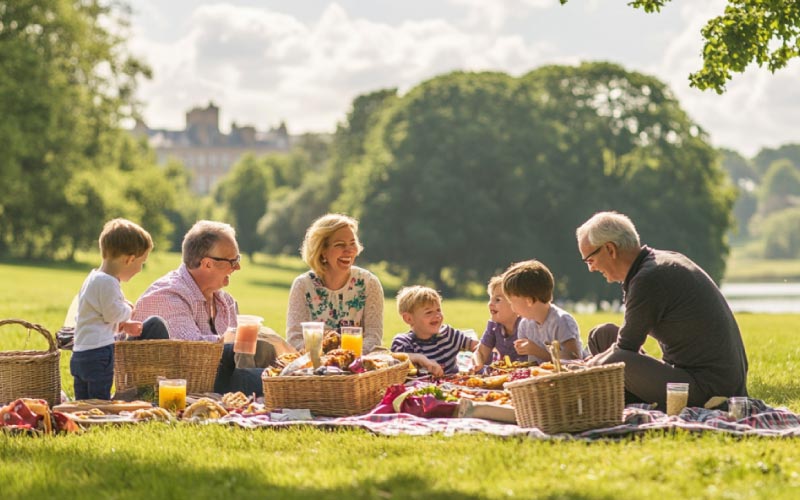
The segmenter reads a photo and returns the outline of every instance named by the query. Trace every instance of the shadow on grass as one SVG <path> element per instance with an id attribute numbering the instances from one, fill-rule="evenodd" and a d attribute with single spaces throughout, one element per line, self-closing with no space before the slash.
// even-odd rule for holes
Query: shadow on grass
<path id="1" fill-rule="evenodd" d="M 194 465 L 176 458 L 176 451 L 162 448 L 163 454 L 148 456 L 121 446 L 115 451 L 113 443 L 101 448 L 95 443 L 81 443 L 83 436 L 76 436 L 63 446 L 45 450 L 14 446 L 14 452 L 0 451 L 0 458 L 5 470 L 0 475 L 3 480 L 4 498 L 26 497 L 31 498 L 194 498 L 270 498 L 293 499 L 323 498 L 344 499 L 401 498 L 473 500 L 489 497 L 460 489 L 447 489 L 436 483 L 435 474 L 453 474 L 445 470 L 439 472 L 421 469 L 416 473 L 397 474 L 381 480 L 368 479 L 348 481 L 346 485 L 334 487 L 302 482 L 304 476 L 313 476 L 318 467 L 325 467 L 326 461 L 315 459 L 312 452 L 300 468 L 279 464 L 277 470 L 290 469 L 279 481 L 272 479 L 281 472 L 266 472 L 260 461 L 247 466 L 223 465 L 230 460 L 223 453 L 206 465 Z M 606 500 L 613 497 L 606 495 L 564 491 L 535 496 L 546 499 Z M 280 451 L 274 454 L 265 447 L 264 458 L 281 459 Z M 26 464 L 35 464 L 37 469 L 29 476 L 24 472 Z M 330 472 L 322 470 L 322 482 L 331 477 Z M 46 480 L 36 480 L 45 470 Z M 357 469 L 352 471 L 354 479 L 358 473 Z M 293 477 L 299 471 L 301 479 Z M 13 439 L 32 439 L 24 436 Z"/>
<path id="2" fill-rule="evenodd" d="M 341 499 L 370 498 L 478 499 L 483 497 L 463 492 L 441 490 L 432 486 L 429 480 L 421 476 L 401 475 L 382 481 L 364 481 L 341 487 L 327 487 L 311 484 L 286 485 L 273 483 L 253 468 L 208 466 L 196 467 L 155 458 L 147 461 L 135 458 L 127 453 L 114 454 L 111 450 L 105 450 L 102 456 L 63 451 L 51 452 L 47 455 L 48 467 L 57 472 L 60 479 L 32 485 L 25 485 L 23 489 L 13 483 L 4 485 L 4 492 L 12 497 L 46 498 L 56 496 L 60 498 L 81 498 L 85 497 L 108 498 L 216 498 L 273 498 L 290 499 L 331 498 Z M 38 453 L 29 456 L 23 451 L 14 458 L 24 463 L 36 459 L 41 466 L 42 455 Z M 313 458 L 304 466 L 314 468 Z"/>

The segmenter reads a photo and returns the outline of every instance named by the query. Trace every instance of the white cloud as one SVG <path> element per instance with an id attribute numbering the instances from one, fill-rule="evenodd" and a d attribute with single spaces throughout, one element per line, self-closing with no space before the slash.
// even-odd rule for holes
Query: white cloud
<path id="1" fill-rule="evenodd" d="M 470 27 L 488 27 L 494 31 L 500 29 L 507 21 L 511 17 L 515 15 L 526 15 L 530 9 L 542 9 L 557 6 L 559 0 L 447 0 L 452 4 L 465 7 L 466 11 L 463 23 Z"/>
<path id="2" fill-rule="evenodd" d="M 212 100 L 221 108 L 223 124 L 227 127 L 229 115 L 240 124 L 251 123 L 263 129 L 285 118 L 291 131 L 314 130 L 332 130 L 345 115 L 353 98 L 358 94 L 388 87 L 408 88 L 437 74 L 457 69 L 497 69 L 517 74 L 525 72 L 544 61 L 544 55 L 553 49 L 547 44 L 531 45 L 518 35 L 493 35 L 470 32 L 443 20 L 407 21 L 394 26 L 354 17 L 337 4 L 330 4 L 315 23 L 304 24 L 294 17 L 268 10 L 217 4 L 198 7 L 191 15 L 190 30 L 173 43 L 148 41 L 139 33 L 131 47 L 154 67 L 155 79 L 142 85 L 140 96 L 147 104 L 145 116 L 149 126 L 181 128 L 185 110 Z"/>
<path id="3" fill-rule="evenodd" d="M 264 129 L 285 119 L 291 132 L 330 131 L 345 117 L 354 96 L 382 88 L 397 87 L 403 92 L 427 79 L 450 70 L 498 70 L 519 76 L 543 64 L 576 64 L 582 60 L 603 59 L 621 63 L 628 69 L 650 73 L 667 83 L 693 119 L 709 132 L 714 145 L 731 147 L 750 156 L 763 146 L 800 140 L 793 124 L 800 111 L 800 60 L 772 75 L 765 69 L 753 69 L 735 76 L 724 95 L 689 88 L 687 75 L 701 67 L 702 38 L 699 31 L 708 19 L 722 12 L 727 0 L 672 0 L 661 14 L 646 15 L 620 3 L 613 8 L 597 0 L 571 0 L 564 8 L 555 0 L 439 0 L 439 17 L 409 16 L 380 21 L 366 17 L 361 8 L 329 4 L 316 16 L 300 16 L 263 7 L 244 7 L 227 3 L 207 4 L 178 0 L 180 7 L 151 0 L 135 0 L 139 17 L 134 19 L 132 49 L 151 64 L 155 79 L 142 85 L 138 96 L 146 103 L 145 119 L 153 127 L 182 128 L 185 111 L 213 100 L 221 109 L 223 130 L 233 121 Z"/>

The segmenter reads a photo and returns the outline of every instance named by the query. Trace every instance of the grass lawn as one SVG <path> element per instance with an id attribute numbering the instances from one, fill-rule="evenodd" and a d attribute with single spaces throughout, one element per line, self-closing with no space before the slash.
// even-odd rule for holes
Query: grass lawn
<path id="1" fill-rule="evenodd" d="M 800 494 L 800 464 L 796 459 L 798 442 L 793 439 L 740 439 L 720 434 L 693 435 L 683 432 L 654 432 L 639 438 L 591 442 L 542 442 L 517 438 L 506 439 L 482 435 L 385 438 L 356 430 L 327 431 L 307 428 L 250 431 L 232 427 L 144 424 L 135 426 L 95 428 L 84 434 L 41 439 L 0 435 L 0 489 L 4 498 L 56 496 L 60 498 L 221 498 L 249 497 L 304 498 L 546 498 L 607 499 L 630 498 L 798 498 Z M 800 384 L 795 375 L 800 357 L 800 315 L 738 315 L 750 363 L 749 387 L 752 395 L 800 413 Z M 0 263 L 0 319 L 19 318 L 41 324 L 54 333 L 62 325 L 67 306 L 98 257 L 89 255 L 81 264 L 68 266 Z M 264 315 L 266 324 L 283 332 L 290 280 L 305 269 L 297 259 L 259 257 L 234 275 L 229 291 L 238 299 L 241 312 Z M 446 300 L 443 306 L 448 323 L 482 332 L 488 315 L 484 301 Z M 153 280 L 178 265 L 179 255 L 155 252 L 144 271 L 123 287 L 127 297 L 133 301 Z M 0 350 L 43 349 L 46 342 L 9 326 L 0 328 Z M 384 344 L 404 328 L 391 299 L 386 301 Z M 584 335 L 596 323 L 620 320 L 616 315 L 576 315 Z M 72 393 L 67 354 L 60 361 L 65 391 Z M 396 289 L 400 284 L 385 276 L 386 288 Z M 647 344 L 648 350 L 657 351 L 655 344 Z"/>

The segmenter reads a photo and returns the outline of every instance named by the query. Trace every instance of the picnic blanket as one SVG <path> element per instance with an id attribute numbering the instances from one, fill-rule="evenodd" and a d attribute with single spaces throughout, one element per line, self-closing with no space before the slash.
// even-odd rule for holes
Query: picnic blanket
<path id="1" fill-rule="evenodd" d="M 789 437 L 800 436 L 800 416 L 784 408 L 772 408 L 760 400 L 750 398 L 750 415 L 737 421 L 730 421 L 726 411 L 700 408 L 686 408 L 677 416 L 669 416 L 646 405 L 628 405 L 624 410 L 622 424 L 613 427 L 589 430 L 581 433 L 548 435 L 535 428 L 525 428 L 515 425 L 474 418 L 423 418 L 404 413 L 386 414 L 372 414 L 341 418 L 319 417 L 311 419 L 307 413 L 298 414 L 298 419 L 292 418 L 292 411 L 249 416 L 232 413 L 218 420 L 205 422 L 209 424 L 233 425 L 248 428 L 278 428 L 301 425 L 329 428 L 359 428 L 384 436 L 411 435 L 424 436 L 438 433 L 448 436 L 458 434 L 481 433 L 500 436 L 522 436 L 538 439 L 580 439 L 589 440 L 627 436 L 654 430 L 683 429 L 692 432 L 722 432 L 742 436 Z"/>

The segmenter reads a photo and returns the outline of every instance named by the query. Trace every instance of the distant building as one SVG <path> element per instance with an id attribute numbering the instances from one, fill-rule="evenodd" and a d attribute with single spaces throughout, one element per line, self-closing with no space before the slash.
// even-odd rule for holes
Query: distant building
<path id="1" fill-rule="evenodd" d="M 223 134 L 219 128 L 219 108 L 210 102 L 206 108 L 194 108 L 186 113 L 186 128 L 182 130 L 151 129 L 138 120 L 132 133 L 142 136 L 146 136 L 150 145 L 156 152 L 158 163 L 163 164 L 171 158 L 181 161 L 193 174 L 193 190 L 199 194 L 208 194 L 220 179 L 226 175 L 237 161 L 246 153 L 261 155 L 289 149 L 290 139 L 284 123 L 266 132 L 259 132 L 252 126 L 239 127 L 232 122 L 230 134 Z"/>

